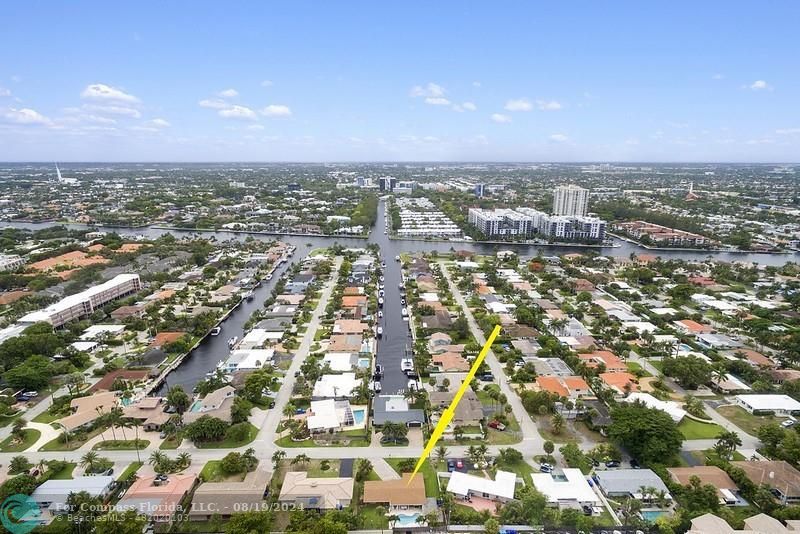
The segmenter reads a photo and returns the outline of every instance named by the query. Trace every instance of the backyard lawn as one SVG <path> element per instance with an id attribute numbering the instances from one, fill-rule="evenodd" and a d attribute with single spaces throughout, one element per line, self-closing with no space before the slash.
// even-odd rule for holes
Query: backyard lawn
<path id="1" fill-rule="evenodd" d="M 717 408 L 717 412 L 745 432 L 756 437 L 759 427 L 765 424 L 774 422 L 779 423 L 787 419 L 785 418 L 772 415 L 767 415 L 759 416 L 751 414 L 739 406 L 728 405 Z"/>
<path id="2" fill-rule="evenodd" d="M 429 460 L 425 460 L 417 475 L 418 476 L 422 475 L 424 478 L 426 494 L 429 497 L 438 497 L 440 493 L 437 479 L 436 470 Z M 402 458 L 385 458 L 386 462 L 390 464 L 394 468 L 397 473 L 402 475 L 399 466 L 406 459 Z M 410 459 L 416 463 L 417 458 Z"/>
<path id="3" fill-rule="evenodd" d="M 202 449 L 229 448 L 236 448 L 241 447 L 250 443 L 256 438 L 258 431 L 256 427 L 249 423 L 247 423 L 248 427 L 248 433 L 245 439 L 237 441 L 226 437 L 226 438 L 220 441 L 212 442 L 205 442 L 195 443 L 195 446 Z"/>
<path id="4" fill-rule="evenodd" d="M 132 462 L 120 475 L 117 480 L 119 482 L 127 481 L 129 479 L 138 471 L 138 469 L 142 467 L 143 463 L 141 462 Z"/>
<path id="5" fill-rule="evenodd" d="M 13 435 L 0 442 L 0 452 L 20 452 L 24 451 L 34 444 L 39 439 L 41 435 L 40 431 L 35 429 L 24 429 L 23 432 L 24 435 L 22 440 L 19 440 Z"/>
<path id="6" fill-rule="evenodd" d="M 53 474 L 49 479 L 58 480 L 64 480 L 73 479 L 73 472 L 77 464 L 73 463 L 68 463 L 65 468 L 58 472 Z"/>
<path id="7" fill-rule="evenodd" d="M 704 439 L 715 439 L 724 429 L 720 426 L 714 423 L 704 423 L 690 419 L 686 416 L 678 426 L 678 428 L 687 440 Z"/>

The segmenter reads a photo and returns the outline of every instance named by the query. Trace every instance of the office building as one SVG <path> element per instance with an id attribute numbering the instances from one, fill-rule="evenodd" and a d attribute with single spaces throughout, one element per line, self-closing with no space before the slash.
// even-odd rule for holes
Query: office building
<path id="1" fill-rule="evenodd" d="M 588 202 L 589 190 L 574 185 L 558 186 L 554 192 L 553 215 L 572 216 L 585 216 L 588 209 Z"/>

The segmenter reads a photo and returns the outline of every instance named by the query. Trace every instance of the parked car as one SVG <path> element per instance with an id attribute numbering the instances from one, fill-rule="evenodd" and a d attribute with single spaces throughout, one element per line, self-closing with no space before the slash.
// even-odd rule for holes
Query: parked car
<path id="1" fill-rule="evenodd" d="M 492 373 L 485 373 L 479 376 L 480 380 L 486 382 L 490 382 L 494 381 L 494 377 Z"/>
<path id="2" fill-rule="evenodd" d="M 615 460 L 611 460 L 606 462 L 605 463 L 606 468 L 616 468 L 621 466 L 620 462 Z"/>
<path id="3" fill-rule="evenodd" d="M 787 428 L 793 427 L 795 425 L 795 421 L 790 419 L 789 420 L 783 421 L 781 424 L 782 427 Z"/>
<path id="4" fill-rule="evenodd" d="M 593 511 L 591 506 L 587 505 L 582 506 L 583 515 L 589 516 L 593 515 Z"/>
<path id="5" fill-rule="evenodd" d="M 453 472 L 455 469 L 455 462 L 452 460 L 448 460 L 447 462 L 447 466 L 448 472 Z"/>
<path id="6" fill-rule="evenodd" d="M 541 472 L 546 473 L 548 473 L 552 472 L 553 468 L 549 463 L 542 463 L 539 468 Z"/>
<path id="7" fill-rule="evenodd" d="M 460 460 L 459 459 L 456 463 L 456 468 L 459 469 L 463 469 L 464 465 L 462 461 Z"/>
<path id="8" fill-rule="evenodd" d="M 640 469 L 640 465 L 638 461 L 635 459 L 631 459 L 630 464 L 631 468 L 636 469 Z"/>
<path id="9" fill-rule="evenodd" d="M 505 430 L 505 425 L 500 422 L 496 420 L 493 420 L 487 424 L 491 428 L 501 431 Z"/>

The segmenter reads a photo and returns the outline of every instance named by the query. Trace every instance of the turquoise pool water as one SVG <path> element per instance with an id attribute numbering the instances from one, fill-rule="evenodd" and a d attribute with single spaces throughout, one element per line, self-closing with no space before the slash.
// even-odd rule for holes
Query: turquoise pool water
<path id="1" fill-rule="evenodd" d="M 358 366 L 361 368 L 369 368 L 371 364 L 371 360 L 368 358 L 359 358 L 358 361 Z"/>
<path id="2" fill-rule="evenodd" d="M 667 512 L 662 510 L 642 510 L 640 513 L 643 519 L 649 522 L 654 522 L 661 516 L 667 514 Z"/>
<path id="3" fill-rule="evenodd" d="M 201 400 L 197 400 L 191 405 L 190 410 L 192 412 L 196 412 L 200 410 L 202 405 L 202 404 Z"/>
<path id="4" fill-rule="evenodd" d="M 365 419 L 365 409 L 359 409 L 353 411 L 353 415 L 355 424 L 363 424 Z"/>
<path id="5" fill-rule="evenodd" d="M 415 513 L 411 514 L 397 514 L 397 520 L 395 524 L 397 526 L 412 526 L 416 524 L 418 519 L 420 515 L 419 513 Z"/>
<path id="6" fill-rule="evenodd" d="M 684 352 L 690 352 L 694 351 L 694 349 L 688 345 L 683 343 L 681 343 L 678 348 L 679 348 L 679 351 Z"/>

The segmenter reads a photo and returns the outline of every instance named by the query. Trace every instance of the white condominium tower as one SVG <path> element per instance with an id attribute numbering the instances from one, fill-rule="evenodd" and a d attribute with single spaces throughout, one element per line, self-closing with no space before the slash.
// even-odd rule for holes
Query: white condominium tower
<path id="1" fill-rule="evenodd" d="M 570 185 L 557 187 L 554 192 L 554 196 L 553 211 L 554 215 L 575 216 L 585 216 L 588 209 L 588 202 L 589 190 L 570 184 Z"/>

